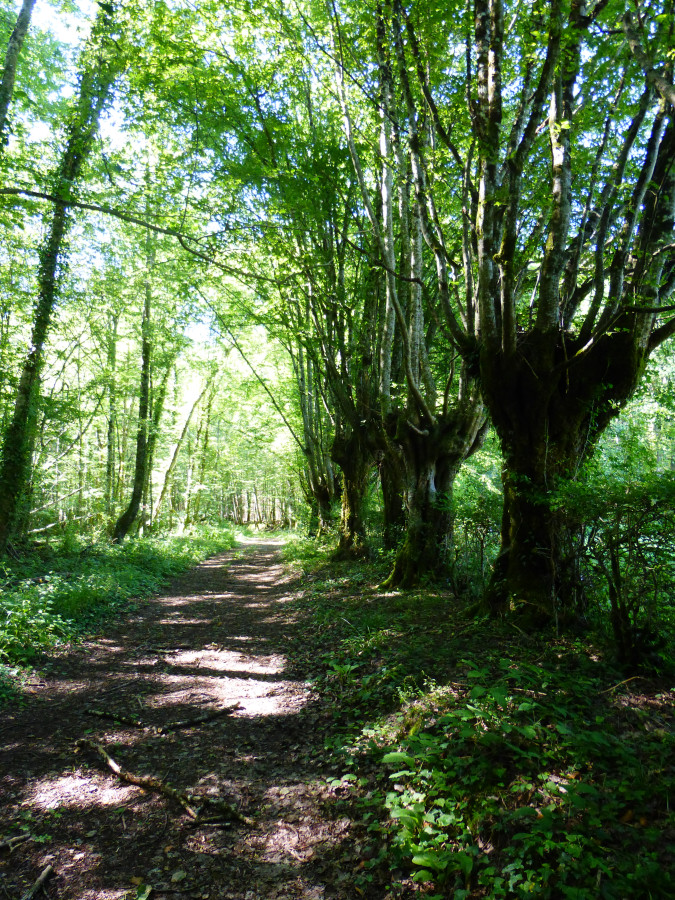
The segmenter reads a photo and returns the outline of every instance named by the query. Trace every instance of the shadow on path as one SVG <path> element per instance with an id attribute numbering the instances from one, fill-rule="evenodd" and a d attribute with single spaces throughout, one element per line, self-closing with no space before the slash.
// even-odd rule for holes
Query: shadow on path
<path id="1" fill-rule="evenodd" d="M 352 900 L 349 875 L 340 869 L 341 848 L 349 839 L 350 822 L 332 811 L 324 778 L 322 720 L 304 685 L 288 675 L 284 651 L 301 626 L 287 603 L 301 587 L 284 573 L 277 542 L 266 540 L 207 561 L 175 581 L 163 595 L 141 602 L 135 612 L 103 636 L 49 660 L 43 679 L 29 686 L 25 708 L 0 713 L 0 838 L 29 832 L 34 838 L 0 855 L 0 871 L 6 895 L 19 897 L 49 863 L 57 875 L 46 884 L 47 896 L 80 900 L 116 900 L 143 894 L 138 884 L 153 885 L 152 897 L 240 900 Z M 74 742 L 83 737 L 104 744 L 115 759 L 135 774 L 153 774 L 177 788 L 228 801 L 255 820 L 255 827 L 195 825 L 178 805 L 120 781 L 88 754 L 76 756 Z M 239 703 L 234 714 L 191 728 L 163 734 L 91 715 L 91 708 L 156 727 Z"/>

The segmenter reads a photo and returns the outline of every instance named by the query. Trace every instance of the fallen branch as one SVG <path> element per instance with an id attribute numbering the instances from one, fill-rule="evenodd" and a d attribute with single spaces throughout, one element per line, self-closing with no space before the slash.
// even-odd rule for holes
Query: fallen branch
<path id="1" fill-rule="evenodd" d="M 0 841 L 0 850 L 4 849 L 8 849 L 11 853 L 16 846 L 28 840 L 32 839 L 32 835 L 28 833 L 27 834 L 17 835 Z"/>
<path id="2" fill-rule="evenodd" d="M 142 729 L 147 727 L 142 721 L 129 717 L 123 716 L 113 712 L 110 712 L 93 708 L 88 708 L 84 711 L 89 715 L 110 720 L 133 727 Z"/>
<path id="3" fill-rule="evenodd" d="M 229 714 L 241 708 L 241 705 L 238 703 L 231 706 L 209 711 L 199 716 L 188 719 L 171 722 L 156 728 L 157 733 L 164 734 L 173 731 L 195 727 Z"/>
<path id="4" fill-rule="evenodd" d="M 28 889 L 21 898 L 21 900 L 32 900 L 32 899 L 48 879 L 54 872 L 52 865 L 47 865 L 31 888 Z"/>
<path id="5" fill-rule="evenodd" d="M 253 820 L 243 815 L 233 806 L 225 801 L 188 794 L 180 791 L 152 776 L 140 776 L 123 769 L 108 753 L 104 746 L 87 739 L 81 739 L 76 742 L 76 749 L 81 750 L 89 750 L 97 754 L 121 781 L 141 788 L 147 791 L 157 793 L 170 799 L 182 806 L 189 816 L 197 822 L 199 818 L 199 805 L 208 805 L 212 810 L 250 826 L 254 825 Z"/>
<path id="6" fill-rule="evenodd" d="M 600 692 L 600 695 L 611 692 L 619 687 L 628 683 L 634 680 L 642 679 L 642 676 L 633 676 L 626 679 L 614 685 L 607 689 Z"/>
<path id="7" fill-rule="evenodd" d="M 147 725 L 141 720 L 94 708 L 89 708 L 85 710 L 87 714 L 110 720 L 122 724 L 160 734 L 165 734 L 177 730 L 200 726 L 216 719 L 230 714 L 242 706 L 238 703 L 231 706 L 209 711 L 199 716 L 183 720 L 174 721 L 161 726 Z"/>

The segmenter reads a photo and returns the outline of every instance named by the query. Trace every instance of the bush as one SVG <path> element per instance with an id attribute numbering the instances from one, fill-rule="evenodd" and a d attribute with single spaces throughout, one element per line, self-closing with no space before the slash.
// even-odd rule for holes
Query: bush
<path id="1" fill-rule="evenodd" d="M 591 612 L 610 622 L 619 660 L 630 666 L 659 666 L 658 650 L 662 640 L 661 632 L 672 624 L 672 585 L 675 580 L 675 475 L 668 473 L 643 474 L 639 480 L 631 481 L 595 470 L 590 472 L 583 482 L 569 482 L 561 488 L 557 500 L 566 512 L 572 529 L 579 535 L 582 587 Z"/>

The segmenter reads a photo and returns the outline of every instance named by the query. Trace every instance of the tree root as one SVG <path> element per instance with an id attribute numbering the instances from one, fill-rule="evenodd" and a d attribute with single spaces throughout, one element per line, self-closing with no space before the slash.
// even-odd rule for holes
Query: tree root
<path id="1" fill-rule="evenodd" d="M 200 726 L 223 716 L 229 715 L 241 707 L 240 703 L 231 706 L 209 711 L 199 716 L 184 720 L 179 720 L 160 726 L 147 725 L 140 720 L 110 712 L 93 708 L 89 708 L 85 710 L 87 714 L 110 720 L 132 727 L 154 732 L 158 734 L 166 734 L 173 731 Z"/>
<path id="2" fill-rule="evenodd" d="M 21 900 L 31 900 L 45 883 L 50 876 L 55 872 L 51 865 L 47 865 L 31 888 L 30 888 L 22 895 Z"/>
<path id="3" fill-rule="evenodd" d="M 81 739 L 76 742 L 76 750 L 89 750 L 95 753 L 104 761 L 106 765 L 121 781 L 141 788 L 147 791 L 157 793 L 179 804 L 194 821 L 199 823 L 201 808 L 224 817 L 238 821 L 251 827 L 255 824 L 253 820 L 243 815 L 232 805 L 224 801 L 190 794 L 179 791 L 155 777 L 137 775 L 124 769 L 109 755 L 104 746 L 87 739 Z"/>

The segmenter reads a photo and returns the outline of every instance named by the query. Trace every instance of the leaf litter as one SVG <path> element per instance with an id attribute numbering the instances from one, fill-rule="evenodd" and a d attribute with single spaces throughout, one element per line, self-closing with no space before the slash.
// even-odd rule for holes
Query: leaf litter
<path id="1" fill-rule="evenodd" d="M 329 789 L 323 725 L 326 720 L 306 684 L 288 673 L 285 653 L 301 636 L 302 625 L 289 602 L 301 588 L 280 562 L 280 543 L 269 539 L 249 546 L 244 554 L 228 553 L 204 563 L 174 581 L 163 594 L 140 603 L 104 635 L 53 655 L 25 691 L 22 704 L 0 710 L 0 840 L 0 871 L 6 896 L 20 898 L 50 866 L 43 888 L 47 896 L 83 900 L 143 900 L 149 897 L 255 900 L 349 900 L 364 893 L 351 882 L 348 871 L 358 867 L 358 850 L 351 834 L 352 822 L 331 803 L 336 791 Z M 173 796 L 238 810 L 248 825 L 232 816 L 191 818 Z M 136 786 L 121 781 L 94 752 L 75 753 L 78 740 L 81 748 L 105 747 L 105 753 L 138 778 Z M 142 785 L 165 785 L 166 792 L 144 790 Z"/>

